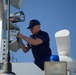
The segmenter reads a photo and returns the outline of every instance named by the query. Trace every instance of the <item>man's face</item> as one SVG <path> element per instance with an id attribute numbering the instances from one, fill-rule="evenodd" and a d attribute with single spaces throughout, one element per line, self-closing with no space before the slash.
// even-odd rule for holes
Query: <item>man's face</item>
<path id="1" fill-rule="evenodd" d="M 37 25 L 32 28 L 30 30 L 32 34 L 37 34 L 40 29 L 40 25 Z"/>

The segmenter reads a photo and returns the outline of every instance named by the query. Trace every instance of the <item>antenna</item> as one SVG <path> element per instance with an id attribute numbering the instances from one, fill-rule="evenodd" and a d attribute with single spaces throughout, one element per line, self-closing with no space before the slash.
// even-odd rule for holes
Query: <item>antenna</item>
<path id="1" fill-rule="evenodd" d="M 7 24 L 8 36 L 7 49 L 7 54 L 6 63 L 5 61 L 3 66 L 4 72 L 0 74 L 1 75 L 16 75 L 16 74 L 12 72 L 12 64 L 10 62 L 10 53 L 9 48 L 10 50 L 9 45 L 10 33 L 10 25 L 9 18 L 10 14 L 9 16 L 10 12 L 10 0 L 8 0 L 8 20 Z"/>
<path id="2" fill-rule="evenodd" d="M 72 58 L 69 57 L 71 56 L 70 52 L 71 54 L 70 49 L 70 34 L 69 30 L 65 29 L 61 30 L 60 30 L 55 33 L 55 36 L 57 47 L 60 60 L 61 61 L 73 62 Z"/>
<path id="3" fill-rule="evenodd" d="M 70 56 L 70 34 L 69 30 L 65 29 L 61 30 L 60 30 L 55 33 L 56 42 L 59 55 L 60 56 Z"/>
<path id="4" fill-rule="evenodd" d="M 10 40 L 10 36 L 12 35 L 12 36 L 16 38 L 18 31 L 19 33 L 19 28 L 20 27 L 16 26 L 16 23 L 25 21 L 25 16 L 23 12 L 22 11 L 14 13 L 13 15 L 10 15 L 10 5 L 11 5 L 18 9 L 21 7 L 21 0 L 0 0 L 0 25 L 1 23 L 0 33 L 1 37 L 0 35 L 0 46 L 1 50 L 0 55 L 1 60 L 0 61 L 3 62 L 4 62 L 3 69 L 4 70 L 0 75 L 16 75 L 16 74 L 12 72 L 12 64 L 10 62 L 10 50 L 16 51 L 21 47 L 20 44 L 21 46 L 20 42 L 21 44 L 20 39 L 18 39 L 14 40 L 12 37 L 11 39 L 13 39 L 13 40 Z M 6 40 L 6 29 L 7 31 L 7 35 L 8 35 Z M 5 5 L 7 5 L 7 8 L 5 8 Z M 8 19 L 7 21 L 6 17 L 7 15 Z M 16 44 L 17 48 L 15 46 Z M 11 43 L 9 42 L 11 41 Z M 13 49 L 12 47 L 13 45 Z"/>

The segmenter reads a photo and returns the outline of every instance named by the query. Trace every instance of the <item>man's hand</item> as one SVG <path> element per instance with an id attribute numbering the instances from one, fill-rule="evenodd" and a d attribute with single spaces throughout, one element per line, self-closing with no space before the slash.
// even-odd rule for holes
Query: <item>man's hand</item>
<path id="1" fill-rule="evenodd" d="M 39 38 L 33 39 L 34 38 L 29 38 L 19 33 L 18 32 L 18 36 L 17 37 L 21 39 L 23 39 L 27 42 L 33 45 L 38 45 L 42 43 L 43 41 L 43 40 Z"/>
<path id="2" fill-rule="evenodd" d="M 23 36 L 20 32 L 19 34 L 18 32 L 17 37 L 22 39 L 23 37 Z"/>

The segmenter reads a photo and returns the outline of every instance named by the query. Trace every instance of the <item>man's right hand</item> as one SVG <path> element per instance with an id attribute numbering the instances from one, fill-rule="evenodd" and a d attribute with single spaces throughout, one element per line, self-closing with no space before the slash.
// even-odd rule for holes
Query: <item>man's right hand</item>
<path id="1" fill-rule="evenodd" d="M 21 39 L 23 38 L 23 35 L 20 33 L 19 34 L 18 32 L 17 37 Z"/>

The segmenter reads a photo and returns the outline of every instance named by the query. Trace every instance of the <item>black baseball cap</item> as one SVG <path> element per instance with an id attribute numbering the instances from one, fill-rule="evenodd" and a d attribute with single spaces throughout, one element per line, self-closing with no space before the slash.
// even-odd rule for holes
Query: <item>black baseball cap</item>
<path id="1" fill-rule="evenodd" d="M 41 25 L 39 21 L 35 19 L 34 19 L 30 21 L 29 26 L 29 27 L 26 28 L 29 29 L 30 29 L 37 25 Z"/>

